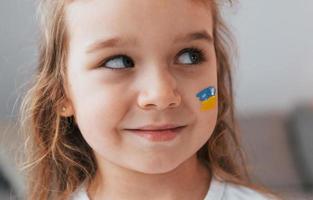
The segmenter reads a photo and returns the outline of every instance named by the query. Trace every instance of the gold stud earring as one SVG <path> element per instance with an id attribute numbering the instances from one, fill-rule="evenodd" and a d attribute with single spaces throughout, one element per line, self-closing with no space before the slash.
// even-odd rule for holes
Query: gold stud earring
<path id="1" fill-rule="evenodd" d="M 65 112 L 66 110 L 66 108 L 64 107 L 62 107 L 62 112 Z"/>

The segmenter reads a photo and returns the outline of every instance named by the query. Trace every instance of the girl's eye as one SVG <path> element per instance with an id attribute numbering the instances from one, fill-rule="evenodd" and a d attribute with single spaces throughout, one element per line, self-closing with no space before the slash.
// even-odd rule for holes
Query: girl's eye
<path id="1" fill-rule="evenodd" d="M 186 48 L 188 49 L 184 49 L 178 54 L 180 55 L 178 58 L 179 63 L 181 63 L 185 65 L 191 65 L 198 64 L 206 60 L 204 56 L 203 51 L 197 48 Z M 111 57 L 107 59 L 98 66 L 114 70 L 119 70 L 125 68 L 130 68 L 134 67 L 134 63 L 132 59 L 129 57 L 125 55 L 117 55 Z"/>
<path id="2" fill-rule="evenodd" d="M 181 63 L 187 65 L 198 64 L 204 61 L 205 61 L 204 55 L 202 51 L 202 50 L 195 48 L 186 48 L 188 49 L 184 49 L 178 54 L 181 55 L 178 59 L 180 64 Z"/>
<path id="3" fill-rule="evenodd" d="M 103 66 L 106 68 L 114 70 L 117 70 L 125 68 L 130 68 L 134 66 L 134 61 L 133 63 L 132 59 L 125 55 L 118 55 L 110 58 L 106 59 L 107 60 L 100 65 Z"/>

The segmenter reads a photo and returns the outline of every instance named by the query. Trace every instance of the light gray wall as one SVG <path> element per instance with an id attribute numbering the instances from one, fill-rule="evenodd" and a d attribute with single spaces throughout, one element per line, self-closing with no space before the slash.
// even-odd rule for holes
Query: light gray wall
<path id="1" fill-rule="evenodd" d="M 239 112 L 244 113 L 267 112 L 273 110 L 283 112 L 287 112 L 295 106 L 300 103 L 308 101 L 313 101 L 313 13 L 313 0 L 238 0 L 237 8 L 231 10 L 231 14 L 228 14 L 239 45 L 240 54 L 239 67 L 236 72 L 236 98 Z"/>
<path id="2" fill-rule="evenodd" d="M 290 107 L 302 101 L 307 101 L 313 98 L 312 86 L 313 82 L 313 36 L 313 0 L 240 0 L 235 9 L 231 9 L 228 18 L 231 23 L 239 44 L 240 54 L 239 65 L 235 73 L 235 94 L 239 112 L 246 114 L 258 112 L 277 111 L 288 111 Z M 36 30 L 34 0 L 0 0 L 0 7 L 0 119 L 7 118 L 14 118 L 17 111 L 21 87 L 28 81 L 36 60 Z"/>
<path id="3" fill-rule="evenodd" d="M 0 119 L 5 119 L 9 120 L 15 118 L 17 112 L 19 100 L 23 86 L 29 79 L 31 73 L 35 63 L 36 55 L 36 38 L 38 34 L 36 33 L 35 6 L 33 0 L 1 0 L 0 3 Z"/>

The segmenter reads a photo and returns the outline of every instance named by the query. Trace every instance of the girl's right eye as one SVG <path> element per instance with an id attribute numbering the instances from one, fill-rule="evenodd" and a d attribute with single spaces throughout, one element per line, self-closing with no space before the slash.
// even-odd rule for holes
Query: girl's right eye
<path id="1" fill-rule="evenodd" d="M 125 55 L 118 55 L 107 59 L 99 66 L 114 70 L 117 70 L 125 68 L 130 68 L 134 67 L 134 61 L 133 63 L 132 59 Z"/>

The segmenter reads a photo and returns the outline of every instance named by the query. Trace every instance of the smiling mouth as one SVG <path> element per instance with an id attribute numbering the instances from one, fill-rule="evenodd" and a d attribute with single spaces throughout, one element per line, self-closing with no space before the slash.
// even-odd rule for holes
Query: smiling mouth
<path id="1" fill-rule="evenodd" d="M 150 124 L 138 127 L 130 128 L 128 129 L 137 130 L 148 130 L 155 131 L 153 130 L 157 131 L 164 130 L 174 129 L 180 127 L 186 126 L 185 124 L 169 123 L 165 124 Z"/>
<path id="2" fill-rule="evenodd" d="M 136 129 L 125 129 L 131 133 L 149 140 L 152 141 L 169 141 L 175 139 L 177 136 L 186 126 L 181 126 L 179 127 L 167 129 L 150 130 Z"/>
<path id="3" fill-rule="evenodd" d="M 125 129 L 128 130 L 134 131 L 149 132 L 157 132 L 168 131 L 172 131 L 177 130 L 181 128 L 185 127 L 187 126 L 182 126 L 178 127 L 172 128 L 163 129 L 165 128 L 161 129 Z"/>

